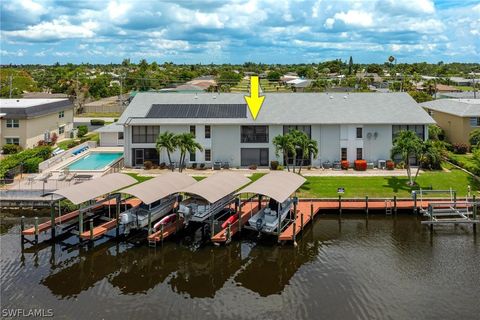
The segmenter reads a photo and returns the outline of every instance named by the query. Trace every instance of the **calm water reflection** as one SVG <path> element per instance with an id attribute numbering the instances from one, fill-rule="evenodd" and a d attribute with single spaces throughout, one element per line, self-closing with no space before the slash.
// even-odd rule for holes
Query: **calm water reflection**
<path id="1" fill-rule="evenodd" d="M 470 227 L 439 227 L 433 236 L 414 216 L 400 216 L 396 218 L 372 217 L 367 221 L 359 216 L 345 216 L 341 223 L 333 216 L 323 216 L 317 219 L 313 228 L 308 228 L 298 246 L 278 246 L 270 239 L 257 239 L 255 235 L 246 233 L 238 240 L 225 247 L 199 246 L 193 242 L 180 239 L 165 242 L 163 247 L 152 248 L 108 241 L 89 249 L 60 246 L 42 245 L 22 251 L 20 247 L 18 221 L 3 222 L 1 238 L 1 286 L 2 308 L 53 308 L 56 316 L 63 318 L 103 318 L 162 317 L 208 319 L 215 318 L 310 319 L 433 318 L 478 319 L 480 311 L 478 300 L 480 293 L 480 246 Z"/>

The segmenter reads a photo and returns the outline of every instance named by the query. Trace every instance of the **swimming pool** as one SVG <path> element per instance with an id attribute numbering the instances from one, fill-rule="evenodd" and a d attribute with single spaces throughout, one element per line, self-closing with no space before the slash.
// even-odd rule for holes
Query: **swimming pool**
<path id="1" fill-rule="evenodd" d="M 90 152 L 90 153 L 67 166 L 67 168 L 71 171 L 81 170 L 88 171 L 102 170 L 103 169 L 116 160 L 123 156 L 123 153 L 119 152 Z"/>

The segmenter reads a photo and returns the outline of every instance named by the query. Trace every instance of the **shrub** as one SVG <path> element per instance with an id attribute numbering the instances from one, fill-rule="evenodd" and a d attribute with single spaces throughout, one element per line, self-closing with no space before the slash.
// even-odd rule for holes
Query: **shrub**
<path id="1" fill-rule="evenodd" d="M 391 160 L 387 160 L 386 163 L 386 169 L 389 170 L 394 170 L 395 167 L 395 163 Z"/>
<path id="2" fill-rule="evenodd" d="M 200 169 L 204 169 L 205 167 L 205 163 L 201 163 L 200 165 Z"/>
<path id="3" fill-rule="evenodd" d="M 279 165 L 279 162 L 277 161 L 272 161 L 271 160 L 270 165 L 271 170 L 277 170 Z"/>
<path id="4" fill-rule="evenodd" d="M 256 170 L 257 169 L 257 165 L 255 164 L 253 164 L 249 166 L 249 169 L 252 170 Z"/>
<path id="5" fill-rule="evenodd" d="M 113 122 L 117 122 L 118 120 L 118 118 L 114 118 L 113 121 Z"/>
<path id="6" fill-rule="evenodd" d="M 80 143 L 78 142 L 73 140 L 69 142 L 68 141 L 67 148 L 69 149 L 74 147 L 78 145 Z"/>
<path id="7" fill-rule="evenodd" d="M 165 162 L 161 162 L 159 166 L 160 169 L 165 169 L 166 167 L 166 163 Z"/>
<path id="8" fill-rule="evenodd" d="M 355 170 L 362 171 L 366 171 L 367 169 L 367 164 L 366 160 L 355 160 L 354 162 L 354 166 Z"/>
<path id="9" fill-rule="evenodd" d="M 28 149 L 18 153 L 6 157 L 0 161 L 0 177 L 5 177 L 8 171 L 18 166 L 22 163 L 25 163 L 29 159 L 36 158 L 40 158 L 41 160 L 40 162 L 47 159 L 51 156 L 51 152 L 52 150 L 50 146 L 42 146 L 31 149 Z"/>
<path id="10" fill-rule="evenodd" d="M 342 160 L 341 163 L 341 168 L 344 170 L 348 170 L 348 169 L 350 165 L 349 161 L 346 160 Z"/>
<path id="11" fill-rule="evenodd" d="M 90 122 L 91 125 L 94 126 L 103 126 L 105 123 L 106 122 L 102 119 L 91 119 Z"/>
<path id="12" fill-rule="evenodd" d="M 453 144 L 453 152 L 456 154 L 466 154 L 468 152 L 469 148 L 470 147 L 466 144 L 458 143 L 457 144 Z"/>
<path id="13" fill-rule="evenodd" d="M 144 166 L 145 170 L 149 170 L 152 169 L 153 165 L 153 163 L 151 161 L 147 160 L 148 161 L 144 161 Z"/>
<path id="14" fill-rule="evenodd" d="M 469 142 L 472 147 L 476 147 L 479 144 L 480 140 L 480 129 L 474 129 L 476 130 L 472 130 L 469 135 Z"/>
<path id="15" fill-rule="evenodd" d="M 30 158 L 26 160 L 25 161 L 23 164 L 23 171 L 29 173 L 34 173 L 38 172 L 38 167 L 41 162 L 43 162 L 43 159 L 39 157 L 33 157 L 35 158 Z"/>
<path id="16" fill-rule="evenodd" d="M 279 165 L 277 168 L 277 170 L 282 171 L 284 170 L 284 166 L 283 165 Z"/>
<path id="17" fill-rule="evenodd" d="M 37 142 L 37 146 L 46 146 L 49 144 L 44 140 L 40 140 Z"/>
<path id="18" fill-rule="evenodd" d="M 80 139 L 81 138 L 87 134 L 88 132 L 88 127 L 84 125 L 80 125 L 82 126 L 78 126 L 77 131 L 77 135 Z"/>
<path id="19" fill-rule="evenodd" d="M 21 151 L 22 150 L 21 146 L 13 144 L 5 144 L 2 148 L 4 154 L 15 154 Z"/>
<path id="20" fill-rule="evenodd" d="M 58 139 L 58 137 L 57 133 L 54 132 L 54 134 L 53 132 L 50 138 L 50 145 L 55 145 Z"/>

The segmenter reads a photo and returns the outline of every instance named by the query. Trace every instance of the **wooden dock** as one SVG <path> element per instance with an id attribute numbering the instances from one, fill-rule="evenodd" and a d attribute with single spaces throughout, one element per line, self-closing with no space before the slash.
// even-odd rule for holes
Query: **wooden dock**
<path id="1" fill-rule="evenodd" d="M 148 236 L 148 239 L 149 243 L 154 243 L 162 241 L 180 230 L 184 228 L 184 222 L 183 218 L 180 217 L 177 221 L 168 225 L 164 226 L 159 230 L 155 232 Z"/>
<path id="2" fill-rule="evenodd" d="M 239 228 L 239 220 L 233 223 L 230 227 L 230 235 L 228 235 L 228 227 L 222 230 L 216 234 L 211 238 L 212 242 L 217 243 L 224 243 L 228 241 L 232 236 L 238 232 Z M 244 202 L 244 203 L 241 209 L 240 216 L 240 222 L 242 226 L 245 225 L 250 217 L 257 212 L 258 208 L 258 202 Z"/>
<path id="3" fill-rule="evenodd" d="M 317 201 L 318 202 L 310 201 L 312 202 L 303 201 L 299 201 L 297 208 L 297 212 L 296 216 L 295 223 L 290 223 L 286 229 L 279 235 L 279 241 L 294 241 L 296 236 L 300 233 L 309 222 L 313 221 L 314 217 L 319 212 L 322 207 L 322 203 Z"/>

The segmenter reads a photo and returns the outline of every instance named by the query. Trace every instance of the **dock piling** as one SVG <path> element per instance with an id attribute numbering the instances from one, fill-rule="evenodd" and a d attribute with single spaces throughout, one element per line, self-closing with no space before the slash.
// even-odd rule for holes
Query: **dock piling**
<path id="1" fill-rule="evenodd" d="M 300 218 L 301 218 L 301 231 L 303 231 L 304 225 L 304 215 L 302 211 Z"/>
<path id="2" fill-rule="evenodd" d="M 478 209 L 476 200 L 476 196 L 474 194 L 472 198 L 473 204 L 473 220 L 476 221 L 477 219 L 477 211 Z M 476 229 L 477 223 L 474 223 L 473 225 L 473 229 L 474 233 L 476 233 Z"/>
<path id="3" fill-rule="evenodd" d="M 147 221 L 148 225 L 147 223 L 148 232 L 148 236 L 152 235 L 151 234 L 151 210 L 149 210 L 148 213 L 148 223 Z"/>
<path id="4" fill-rule="evenodd" d="M 313 212 L 314 210 L 313 201 L 311 201 L 310 206 L 310 222 L 311 220 L 313 224 Z"/>
<path id="5" fill-rule="evenodd" d="M 397 212 L 397 197 L 395 194 L 393 199 L 394 203 L 394 213 L 396 216 Z"/>
<path id="6" fill-rule="evenodd" d="M 365 210 L 367 218 L 368 218 L 369 211 L 369 207 L 368 200 L 369 199 L 368 195 L 366 195 L 365 200 Z"/>
<path id="7" fill-rule="evenodd" d="M 35 243 L 38 243 L 38 217 L 35 217 L 34 220 L 34 227 L 35 239 Z"/>
<path id="8" fill-rule="evenodd" d="M 53 201 L 51 202 L 50 213 L 51 231 L 51 238 L 54 239 L 55 237 L 55 206 Z"/>
<path id="9" fill-rule="evenodd" d="M 90 231 L 89 229 L 90 233 L 90 239 L 92 242 L 93 238 L 93 230 L 94 228 L 93 219 L 90 219 L 89 221 Z"/>
<path id="10" fill-rule="evenodd" d="M 80 241 L 81 241 L 81 236 L 80 236 L 83 232 L 83 211 L 80 207 L 79 212 L 79 232 L 78 236 Z"/>
<path id="11" fill-rule="evenodd" d="M 118 240 L 119 234 L 119 220 L 121 204 L 121 194 L 119 194 L 115 196 L 116 202 L 116 210 L 115 214 L 116 222 L 116 237 Z M 126 201 L 125 203 L 125 207 L 127 205 Z"/>
<path id="12" fill-rule="evenodd" d="M 227 226 L 226 233 L 226 243 L 230 243 L 231 239 L 231 223 L 229 222 Z"/>
<path id="13" fill-rule="evenodd" d="M 417 201 L 417 195 L 416 191 L 411 192 L 413 193 L 414 206 L 413 209 L 414 214 L 418 214 Z"/>
<path id="14" fill-rule="evenodd" d="M 340 195 L 338 196 L 339 208 L 339 214 L 341 217 L 342 213 L 342 196 Z"/>
<path id="15" fill-rule="evenodd" d="M 237 214 L 238 220 L 238 231 L 240 234 L 242 226 L 241 215 L 240 202 L 240 198 L 236 198 L 235 201 L 235 214 Z"/>
<path id="16" fill-rule="evenodd" d="M 21 216 L 21 236 L 22 246 L 24 242 L 24 235 L 23 233 L 25 229 L 25 216 Z"/>
<path id="17" fill-rule="evenodd" d="M 161 243 L 163 247 L 164 230 L 164 224 L 162 224 L 161 227 L 161 235 L 160 233 Z"/>

